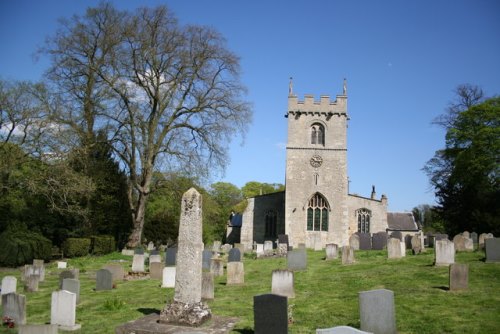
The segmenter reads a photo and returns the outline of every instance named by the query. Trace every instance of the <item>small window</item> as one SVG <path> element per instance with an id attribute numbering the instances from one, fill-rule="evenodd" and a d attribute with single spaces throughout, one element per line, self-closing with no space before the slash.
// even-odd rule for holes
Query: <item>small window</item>
<path id="1" fill-rule="evenodd" d="M 325 198 L 321 194 L 317 193 L 310 199 L 307 211 L 307 231 L 328 231 L 329 213 L 329 209 L 328 204 Z"/>
<path id="2" fill-rule="evenodd" d="M 357 210 L 356 213 L 358 224 L 358 232 L 363 233 L 370 233 L 370 229 L 371 211 L 365 208 L 364 208 Z"/>
<path id="3" fill-rule="evenodd" d="M 324 145 L 325 143 L 325 135 L 324 126 L 318 123 L 316 123 L 311 126 L 311 144 L 320 145 Z"/>

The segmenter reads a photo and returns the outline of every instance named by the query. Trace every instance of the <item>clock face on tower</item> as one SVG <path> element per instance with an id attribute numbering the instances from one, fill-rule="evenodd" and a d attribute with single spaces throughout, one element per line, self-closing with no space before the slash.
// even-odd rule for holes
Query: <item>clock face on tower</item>
<path id="1" fill-rule="evenodd" d="M 311 166 L 316 167 L 314 168 L 320 167 L 323 161 L 322 157 L 318 155 L 313 155 L 310 160 L 310 162 Z"/>

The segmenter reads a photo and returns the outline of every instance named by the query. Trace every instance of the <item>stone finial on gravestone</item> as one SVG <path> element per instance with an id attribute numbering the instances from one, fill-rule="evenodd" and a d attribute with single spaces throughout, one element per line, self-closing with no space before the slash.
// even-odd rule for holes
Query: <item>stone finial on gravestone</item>
<path id="1" fill-rule="evenodd" d="M 52 292 L 51 305 L 51 319 L 50 323 L 53 324 L 58 325 L 60 329 L 70 331 L 79 329 L 81 326 L 80 324 L 76 324 L 76 296 L 75 294 L 65 290 L 60 290 Z"/>
<path id="2" fill-rule="evenodd" d="M 361 330 L 371 332 L 375 334 L 397 334 L 396 325 L 396 320 L 394 300 L 394 295 L 393 291 L 382 289 L 377 290 L 365 291 L 359 293 L 359 309 Z"/>
<path id="3" fill-rule="evenodd" d="M 241 253 L 240 249 L 236 248 L 233 248 L 229 250 L 228 257 L 228 262 L 240 262 L 241 260 Z"/>
<path id="4" fill-rule="evenodd" d="M 345 265 L 353 264 L 355 261 L 354 253 L 354 249 L 352 247 L 348 246 L 343 246 L 342 249 L 342 264 Z"/>
<path id="5" fill-rule="evenodd" d="M 16 325 L 21 324 L 26 324 L 26 296 L 13 292 L 5 294 L 2 294 L 2 318 L 7 317 L 12 319 Z"/>
<path id="6" fill-rule="evenodd" d="M 113 286 L 113 280 L 112 275 L 110 271 L 106 269 L 101 269 L 97 271 L 96 276 L 96 286 L 95 290 L 97 291 L 106 290 L 112 290 Z"/>
<path id="7" fill-rule="evenodd" d="M 336 244 L 326 244 L 326 260 L 338 259 L 338 245 Z"/>
<path id="8" fill-rule="evenodd" d="M 275 295 L 276 294 L 266 294 L 262 295 L 254 296 L 254 334 L 288 334 L 288 308 L 287 297 Z"/>
<path id="9" fill-rule="evenodd" d="M 199 192 L 192 188 L 183 194 L 181 206 L 181 214 L 179 227 L 177 260 L 175 285 L 174 302 L 166 305 L 160 315 L 160 322 L 165 323 L 177 323 L 192 326 L 198 326 L 211 317 L 211 311 L 205 304 L 201 302 L 202 276 L 202 252 L 204 247 L 202 239 L 202 198 Z"/>
<path id="10" fill-rule="evenodd" d="M 455 263 L 450 265 L 449 270 L 449 287 L 450 291 L 461 290 L 468 289 L 468 264 L 459 264 Z"/>
<path id="11" fill-rule="evenodd" d="M 359 236 L 360 235 L 354 234 L 353 233 L 349 239 L 349 246 L 354 250 L 359 250 L 360 245 Z"/>
<path id="12" fill-rule="evenodd" d="M 454 243 L 446 239 L 444 239 L 435 241 L 435 266 L 447 266 L 454 263 L 455 257 L 455 252 Z"/>
<path id="13" fill-rule="evenodd" d="M 294 272 L 287 270 L 274 270 L 272 273 L 272 293 L 278 295 L 284 296 L 290 298 L 295 298 L 294 285 Z"/>

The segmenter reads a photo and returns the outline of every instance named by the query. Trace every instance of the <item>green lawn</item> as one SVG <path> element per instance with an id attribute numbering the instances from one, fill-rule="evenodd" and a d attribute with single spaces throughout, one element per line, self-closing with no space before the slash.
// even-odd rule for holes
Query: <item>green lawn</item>
<path id="1" fill-rule="evenodd" d="M 324 328 L 342 325 L 348 325 L 359 328 L 358 292 L 383 288 L 395 291 L 397 329 L 402 333 L 498 333 L 500 326 L 500 264 L 488 264 L 483 261 L 484 252 L 462 253 L 456 254 L 456 262 L 469 264 L 469 287 L 468 291 L 448 292 L 448 267 L 432 267 L 434 256 L 431 248 L 426 254 L 414 256 L 408 254 L 406 258 L 399 260 L 388 260 L 385 251 L 355 251 L 356 265 L 342 266 L 339 260 L 325 262 L 323 252 L 308 251 L 308 271 L 295 272 L 295 288 L 296 298 L 288 300 L 294 322 L 289 327 L 290 333 L 314 333 L 316 328 Z M 115 326 L 164 308 L 166 300 L 172 300 L 174 289 L 160 289 L 160 281 L 144 280 L 121 282 L 111 291 L 93 292 L 95 272 L 111 260 L 125 259 L 124 267 L 129 270 L 131 265 L 131 258 L 114 253 L 103 257 L 88 257 L 68 260 L 69 266 L 80 268 L 81 294 L 80 303 L 77 307 L 77 323 L 82 324 L 82 329 L 72 333 L 114 333 Z M 215 300 L 209 303 L 213 314 L 237 317 L 242 320 L 236 325 L 234 333 L 253 333 L 253 295 L 270 293 L 272 270 L 286 268 L 286 259 L 256 259 L 248 255 L 244 258 L 245 272 L 245 286 L 225 286 L 225 278 L 216 279 Z M 57 288 L 59 269 L 52 263 L 47 265 L 46 281 L 40 284 L 40 291 L 33 293 L 25 293 L 27 300 L 28 323 L 46 323 L 50 321 L 50 304 L 51 292 Z M 18 292 L 22 290 L 19 270 L 1 269 L 0 279 L 7 275 L 15 275 L 18 279 Z M 1 328 L 0 333 L 14 333 L 17 331 Z"/>

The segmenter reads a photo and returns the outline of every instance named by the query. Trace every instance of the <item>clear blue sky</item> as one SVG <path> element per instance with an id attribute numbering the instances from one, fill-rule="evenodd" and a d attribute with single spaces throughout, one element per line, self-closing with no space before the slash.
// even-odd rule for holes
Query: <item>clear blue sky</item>
<path id="1" fill-rule="evenodd" d="M 369 196 L 372 184 L 376 186 L 378 195 L 388 195 L 390 211 L 406 211 L 422 203 L 434 204 L 434 196 L 422 167 L 444 143 L 444 131 L 430 124 L 432 120 L 443 111 L 454 96 L 453 90 L 461 83 L 478 84 L 489 97 L 500 93 L 500 0 L 430 0 L 410 1 L 334 0 L 263 1 L 209 0 L 139 1 L 121 0 L 113 2 L 120 9 L 165 4 L 174 11 L 182 24 L 212 25 L 227 38 L 229 48 L 241 57 L 242 81 L 249 89 L 248 99 L 254 105 L 254 118 L 243 146 L 237 137 L 230 151 L 231 160 L 223 180 L 241 187 L 248 181 L 283 183 L 285 174 L 286 113 L 289 76 L 294 77 L 294 92 L 301 98 L 306 94 L 334 96 L 342 92 L 342 79 L 348 79 L 348 112 L 351 118 L 348 131 L 348 168 L 352 193 Z M 86 7 L 96 5 L 98 1 L 64 0 L 1 0 L 0 5 L 0 76 L 5 79 L 39 80 L 48 63 L 46 58 L 34 63 L 32 55 L 48 35 L 55 33 L 58 18 L 84 13 Z"/>

